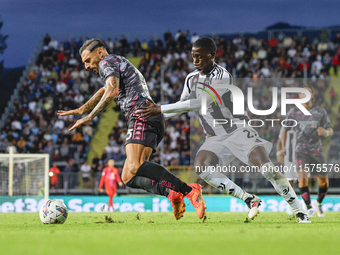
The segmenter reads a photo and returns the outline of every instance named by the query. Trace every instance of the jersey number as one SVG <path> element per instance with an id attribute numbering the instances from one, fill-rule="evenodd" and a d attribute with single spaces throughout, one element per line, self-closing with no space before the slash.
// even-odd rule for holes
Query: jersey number
<path id="1" fill-rule="evenodd" d="M 257 133 L 252 131 L 252 132 L 248 130 L 246 130 L 242 131 L 247 133 L 247 138 L 252 138 L 257 137 Z"/>
<path id="2" fill-rule="evenodd" d="M 128 129 L 127 134 L 126 140 L 129 140 L 131 138 L 133 129 Z"/>

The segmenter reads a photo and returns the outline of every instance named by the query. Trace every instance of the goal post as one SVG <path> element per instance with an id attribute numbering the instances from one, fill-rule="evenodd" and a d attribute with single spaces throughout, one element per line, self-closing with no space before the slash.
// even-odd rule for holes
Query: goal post
<path id="1" fill-rule="evenodd" d="M 0 196 L 10 196 L 8 197 L 18 196 L 27 197 L 32 196 L 39 197 L 43 196 L 45 200 L 49 200 L 49 168 L 50 154 L 24 154 L 14 153 L 14 147 L 10 146 L 8 154 L 0 154 Z"/>

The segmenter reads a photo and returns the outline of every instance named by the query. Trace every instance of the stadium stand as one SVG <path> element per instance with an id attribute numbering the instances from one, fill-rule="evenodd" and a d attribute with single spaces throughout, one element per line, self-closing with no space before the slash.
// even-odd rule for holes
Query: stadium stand
<path id="1" fill-rule="evenodd" d="M 99 77 L 83 69 L 78 51 L 84 41 L 82 36 L 78 40 L 65 38 L 60 42 L 46 34 L 43 40 L 43 49 L 25 77 L 19 92 L 19 97 L 9 115 L 1 131 L 0 140 L 0 153 L 7 152 L 9 146 L 14 145 L 18 153 L 50 153 L 52 162 L 57 164 L 61 171 L 59 185 L 59 189 L 77 189 L 76 193 L 83 188 L 80 167 L 86 160 L 91 147 L 91 142 L 99 122 L 97 117 L 89 124 L 71 132 L 67 131 L 75 121 L 77 116 L 58 117 L 55 113 L 59 109 L 73 109 L 83 104 L 102 86 Z M 338 161 L 340 156 L 340 118 L 338 107 L 337 96 L 340 92 L 334 85 L 330 84 L 329 77 L 336 77 L 338 73 L 340 50 L 340 33 L 334 34 L 322 29 L 317 35 L 308 31 L 304 34 L 297 32 L 273 30 L 265 36 L 260 32 L 254 35 L 247 34 L 239 35 L 213 35 L 217 45 L 216 62 L 227 69 L 236 79 L 237 85 L 245 92 L 250 85 L 256 90 L 254 105 L 259 109 L 267 109 L 271 107 L 270 92 L 268 77 L 279 87 L 285 85 L 289 86 L 299 77 L 302 84 L 304 78 L 310 78 L 316 91 L 316 103 L 323 106 L 334 118 L 334 135 L 327 158 L 332 161 Z M 109 52 L 130 57 L 142 57 L 138 67 L 146 79 L 152 97 L 157 104 L 163 99 L 163 104 L 176 102 L 180 96 L 186 75 L 194 69 L 190 53 L 191 45 L 200 35 L 179 31 L 173 36 L 169 30 L 161 37 L 150 37 L 149 41 L 136 39 L 131 43 L 124 37 L 106 40 Z M 166 135 L 164 139 L 164 154 L 159 149 L 151 160 L 169 167 L 190 166 L 190 154 L 195 152 L 203 140 L 202 129 L 196 120 L 190 123 L 190 117 L 195 114 L 188 113 L 167 121 Z M 120 170 L 125 157 L 123 142 L 126 136 L 125 117 L 119 113 L 117 120 L 108 137 L 108 143 L 103 149 L 102 156 L 94 155 L 91 166 L 91 186 L 94 191 L 98 182 L 99 174 L 109 158 L 115 159 Z M 245 176 L 241 177 L 236 175 L 231 177 L 239 184 L 250 188 L 270 186 L 266 180 L 256 181 Z M 280 126 L 276 124 L 273 128 L 265 127 L 258 129 L 260 136 L 276 144 Z M 279 115 L 272 114 L 271 119 L 281 119 Z M 275 149 L 270 156 L 275 161 Z M 114 112 L 119 112 L 119 107 L 113 107 Z M 164 70 L 164 82 L 160 81 Z M 254 119 L 262 117 L 256 116 L 249 116 Z M 69 187 L 64 187 L 66 179 Z"/>

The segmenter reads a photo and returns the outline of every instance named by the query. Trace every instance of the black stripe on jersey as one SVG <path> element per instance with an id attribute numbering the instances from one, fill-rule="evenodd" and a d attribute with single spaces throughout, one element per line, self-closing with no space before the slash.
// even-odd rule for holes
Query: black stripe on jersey
<path id="1" fill-rule="evenodd" d="M 199 73 L 195 74 L 197 75 L 191 76 L 193 77 L 193 81 L 191 87 L 192 93 L 190 93 L 190 98 L 196 98 L 197 82 L 198 84 Z"/>
<path id="2" fill-rule="evenodd" d="M 290 162 L 294 162 L 293 155 L 294 155 L 293 151 L 294 153 L 293 143 L 294 135 L 293 133 L 289 133 L 289 138 L 290 142 L 288 150 L 289 151 L 288 155 L 288 159 Z"/>
<path id="3" fill-rule="evenodd" d="M 208 74 L 208 75 L 213 73 L 218 65 L 215 63 L 213 68 Z"/>
<path id="4" fill-rule="evenodd" d="M 195 76 L 192 76 L 188 78 L 187 81 L 186 85 L 188 89 L 190 95 L 191 89 L 189 85 L 189 80 Z"/>
<path id="5" fill-rule="evenodd" d="M 207 122 L 203 117 L 200 113 L 199 115 L 199 111 L 196 111 L 196 112 L 200 119 L 203 126 L 204 130 L 206 130 L 207 134 L 212 136 L 216 136 L 216 132 L 215 134 L 214 130 Z"/>
<path id="6" fill-rule="evenodd" d="M 231 91 L 229 91 L 225 93 L 222 96 L 222 100 L 225 107 L 228 108 L 231 113 L 233 113 L 233 102 L 231 100 Z M 239 118 L 240 120 L 244 120 L 249 121 L 249 118 L 245 115 L 233 115 L 234 118 Z"/>
<path id="7" fill-rule="evenodd" d="M 210 83 L 208 84 L 212 84 L 212 80 L 215 76 L 215 74 L 213 72 L 210 76 Z"/>
<path id="8" fill-rule="evenodd" d="M 222 80 L 223 74 L 223 69 L 222 68 L 218 66 L 216 69 L 217 71 L 217 79 Z"/>
<path id="9" fill-rule="evenodd" d="M 235 124 L 232 126 L 230 126 L 230 119 L 224 117 L 220 108 L 218 105 L 216 106 L 213 101 L 210 105 L 210 108 L 211 106 L 213 110 L 210 112 L 213 118 L 216 119 L 225 119 L 229 122 L 226 124 L 222 124 L 222 126 L 227 133 L 230 133 L 236 130 L 237 129 L 237 125 Z"/>

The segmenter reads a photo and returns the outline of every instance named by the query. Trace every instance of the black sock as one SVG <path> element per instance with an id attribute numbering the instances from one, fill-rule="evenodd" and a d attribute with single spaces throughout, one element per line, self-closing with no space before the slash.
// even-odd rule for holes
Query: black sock
<path id="1" fill-rule="evenodd" d="M 169 194 L 169 189 L 159 184 L 159 182 L 155 181 L 145 177 L 135 176 L 125 185 L 132 188 L 134 188 L 143 189 L 150 193 L 161 195 L 167 197 Z"/>
<path id="2" fill-rule="evenodd" d="M 177 192 L 181 192 L 184 195 L 188 194 L 192 189 L 192 188 L 169 172 L 162 166 L 158 164 L 145 161 L 139 168 L 137 171 L 136 176 L 139 176 L 146 177 L 153 180 L 157 181 L 161 185 Z"/>
<path id="3" fill-rule="evenodd" d="M 307 186 L 305 187 L 300 188 L 301 195 L 307 207 L 307 209 L 313 208 L 311 207 L 310 194 L 308 186 Z"/>
<path id="4" fill-rule="evenodd" d="M 329 187 L 323 187 L 325 188 L 319 187 L 317 202 L 321 204 L 327 192 L 328 188 Z"/>

